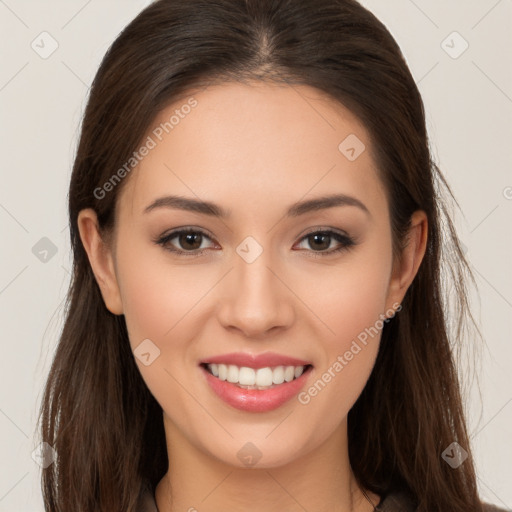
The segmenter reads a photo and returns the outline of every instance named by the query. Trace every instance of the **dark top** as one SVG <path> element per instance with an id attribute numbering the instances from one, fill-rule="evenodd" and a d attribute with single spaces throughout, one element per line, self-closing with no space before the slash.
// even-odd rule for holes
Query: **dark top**
<path id="1" fill-rule="evenodd" d="M 375 510 L 379 512 L 415 512 L 415 508 L 411 499 L 405 493 L 392 493 L 383 498 Z M 158 512 L 154 496 L 149 492 L 148 490 L 144 496 L 144 501 L 140 510 L 140 512 Z M 486 504 L 483 509 L 487 512 L 506 512 L 505 510 L 491 505 Z"/>

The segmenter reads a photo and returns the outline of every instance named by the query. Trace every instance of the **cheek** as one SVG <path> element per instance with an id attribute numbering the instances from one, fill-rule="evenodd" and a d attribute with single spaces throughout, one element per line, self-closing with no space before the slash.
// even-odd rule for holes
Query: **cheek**
<path id="1" fill-rule="evenodd" d="M 330 313 L 326 322 L 334 333 L 325 330 L 321 338 L 323 351 L 321 362 L 315 369 L 308 386 L 298 396 L 298 401 L 304 409 L 303 416 L 311 431 L 315 431 L 312 442 L 318 441 L 328 435 L 343 421 L 363 390 L 371 374 L 378 352 L 383 323 L 379 316 L 384 313 L 386 286 L 378 284 L 378 280 L 364 281 L 352 277 L 344 280 L 345 287 L 334 293 L 323 304 L 319 304 L 319 311 Z M 318 418 L 323 418 L 319 425 Z"/>
<path id="2" fill-rule="evenodd" d="M 352 340 L 367 329 L 375 325 L 381 314 L 385 313 L 391 265 L 391 257 L 386 256 L 386 251 L 380 250 L 381 257 L 370 254 L 366 254 L 362 252 L 333 267 L 327 272 L 323 269 L 310 273 L 300 293 L 308 299 L 304 302 L 312 305 L 312 310 L 323 323 L 322 336 L 331 355 L 333 351 L 346 350 Z"/>
<path id="3" fill-rule="evenodd" d="M 140 265 L 124 273 L 122 277 L 122 298 L 125 318 L 131 343 L 133 348 L 144 339 L 160 340 L 165 332 L 172 327 L 172 319 L 169 315 L 169 305 L 172 298 L 172 291 L 168 288 L 166 280 L 161 278 L 155 278 L 154 269 L 146 269 Z"/>
<path id="4" fill-rule="evenodd" d="M 139 248 L 131 246 L 130 251 L 118 252 L 124 256 L 118 263 L 119 280 L 125 318 L 133 348 L 145 338 L 154 339 L 159 345 L 173 336 L 173 332 L 178 331 L 181 322 L 187 323 L 194 306 L 207 289 L 208 284 L 203 281 L 195 274 L 193 269 L 173 266 L 166 263 L 165 255 L 159 254 L 160 248 L 156 251 L 146 245 Z"/>
<path id="5" fill-rule="evenodd" d="M 325 322 L 330 329 L 331 336 L 324 335 L 324 339 L 332 339 L 330 344 L 344 346 L 347 341 L 355 337 L 366 328 L 374 325 L 380 314 L 384 313 L 386 300 L 386 282 L 379 283 L 375 281 L 371 282 L 365 282 L 356 276 L 351 276 L 344 279 L 339 285 L 339 289 L 332 292 L 326 297 L 316 302 L 318 309 L 325 318 Z"/>

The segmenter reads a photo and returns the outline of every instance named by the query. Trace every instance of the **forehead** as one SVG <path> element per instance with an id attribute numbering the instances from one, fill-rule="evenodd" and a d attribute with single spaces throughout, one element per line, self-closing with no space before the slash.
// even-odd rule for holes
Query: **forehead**
<path id="1" fill-rule="evenodd" d="M 150 149 L 137 165 L 123 190 L 120 211 L 126 209 L 125 203 L 131 204 L 130 216 L 140 215 L 149 202 L 166 193 L 211 200 L 223 204 L 231 210 L 249 211 L 248 200 L 265 210 L 269 203 L 286 204 L 310 195 L 336 192 L 360 196 L 378 208 L 379 195 L 384 194 L 371 153 L 371 144 L 366 129 L 349 110 L 317 89 L 302 85 L 278 85 L 259 82 L 248 84 L 228 82 L 191 93 L 163 109 L 152 123 L 144 139 Z"/>

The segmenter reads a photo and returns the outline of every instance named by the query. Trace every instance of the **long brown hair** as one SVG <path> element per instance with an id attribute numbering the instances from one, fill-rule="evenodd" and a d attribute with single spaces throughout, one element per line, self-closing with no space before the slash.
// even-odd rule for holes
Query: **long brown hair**
<path id="1" fill-rule="evenodd" d="M 114 226 L 116 198 L 129 176 L 103 196 L 95 194 L 130 157 L 142 142 L 158 112 L 190 91 L 212 84 L 253 79 L 285 84 L 304 84 L 315 87 L 350 109 L 366 125 L 390 206 L 394 254 L 399 255 L 412 213 L 421 208 L 428 215 L 428 239 L 425 257 L 403 301 L 400 313 L 384 326 L 379 353 L 368 383 L 348 415 L 350 462 L 359 484 L 379 495 L 401 490 L 410 492 L 420 511 L 481 512 L 453 350 L 465 319 L 472 319 L 466 300 L 466 284 L 471 276 L 441 192 L 443 188 L 454 197 L 430 154 L 422 99 L 400 49 L 384 25 L 354 0 L 158 0 L 141 12 L 121 33 L 106 53 L 91 87 L 69 188 L 70 236 L 74 260 L 63 328 L 45 388 L 40 412 L 42 439 L 56 449 L 56 461 L 41 473 L 45 509 L 52 512 L 135 511 L 147 482 L 152 493 L 168 467 L 161 407 L 147 389 L 131 353 L 124 317 L 111 314 L 106 308 L 78 233 L 77 218 L 81 209 L 94 208 L 106 240 Z M 441 280 L 443 267 L 451 277 L 457 301 L 455 339 L 450 339 L 447 303 Z M 456 440 L 470 455 L 458 469 L 453 469 L 441 458 L 442 451 Z"/>

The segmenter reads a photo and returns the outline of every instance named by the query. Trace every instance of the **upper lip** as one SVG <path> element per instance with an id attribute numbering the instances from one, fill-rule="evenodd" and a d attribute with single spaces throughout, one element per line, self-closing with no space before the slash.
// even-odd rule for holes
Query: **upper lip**
<path id="1" fill-rule="evenodd" d="M 268 352 L 260 354 L 254 354 L 239 352 L 235 353 L 229 353 L 210 357 L 201 361 L 201 364 L 228 364 L 256 369 L 267 367 L 286 366 L 302 366 L 311 365 L 311 363 L 307 361 L 292 357 L 272 352 Z"/>

